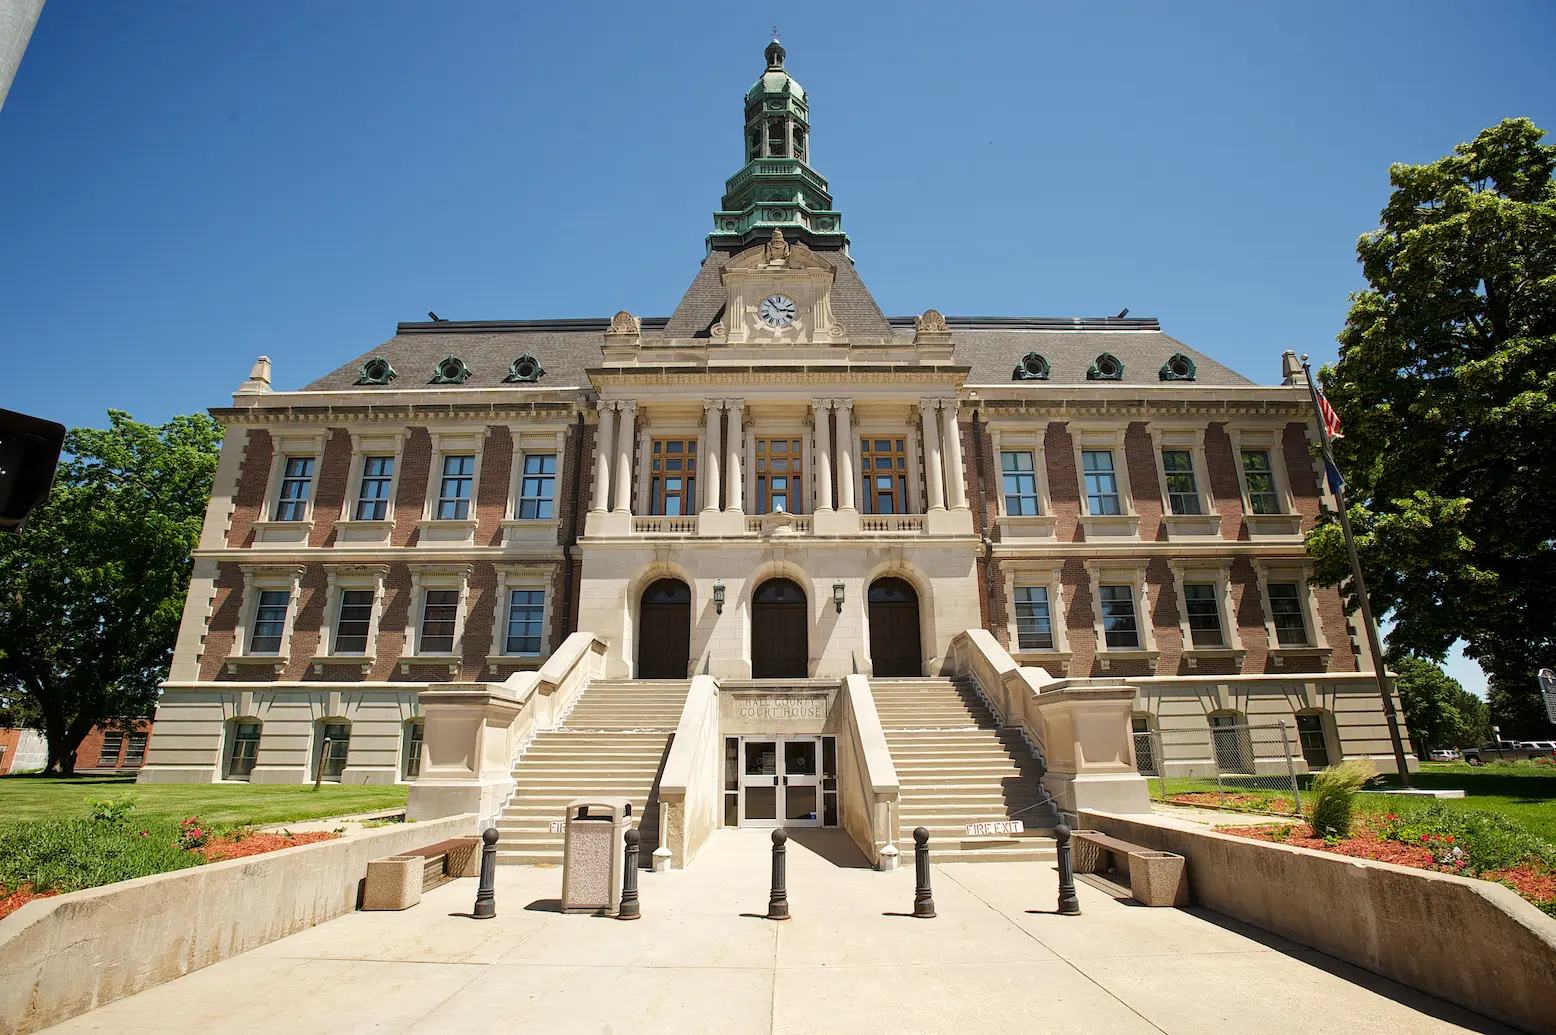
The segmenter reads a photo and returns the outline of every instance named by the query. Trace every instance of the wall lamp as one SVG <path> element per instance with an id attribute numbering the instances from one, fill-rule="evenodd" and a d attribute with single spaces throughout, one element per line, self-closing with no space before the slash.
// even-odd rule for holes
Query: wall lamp
<path id="1" fill-rule="evenodd" d="M 832 589 L 832 595 L 837 613 L 841 613 L 845 597 L 845 586 L 841 581 L 833 582 Z"/>
<path id="2" fill-rule="evenodd" d="M 713 598 L 716 614 L 722 614 L 724 604 L 726 595 L 726 588 L 724 583 L 720 580 L 716 580 L 712 588 Z"/>

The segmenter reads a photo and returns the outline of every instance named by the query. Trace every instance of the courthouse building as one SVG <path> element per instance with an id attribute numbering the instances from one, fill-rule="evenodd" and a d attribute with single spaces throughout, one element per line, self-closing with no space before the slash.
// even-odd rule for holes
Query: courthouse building
<path id="1" fill-rule="evenodd" d="M 1145 317 L 942 316 L 928 297 L 916 316 L 885 315 L 854 265 L 841 211 L 811 159 L 811 109 L 776 40 L 744 102 L 742 167 L 728 182 L 706 238 L 706 256 L 668 316 L 401 323 L 394 336 L 295 391 L 276 390 L 265 358 L 216 416 L 227 432 L 179 636 L 142 781 L 413 782 L 412 810 L 434 811 L 466 770 L 484 781 L 479 811 L 500 820 L 511 859 L 543 859 L 553 848 L 540 824 L 569 798 L 616 788 L 647 806 L 682 792 L 662 783 L 669 743 L 703 736 L 717 757 L 685 795 L 718 801 L 714 823 L 847 824 L 878 731 L 884 733 L 904 822 L 936 807 L 956 822 L 1020 811 L 998 766 L 1035 778 L 1058 750 L 987 675 L 1014 670 L 1043 696 L 1129 690 L 1107 778 L 1138 782 L 1129 731 L 1288 722 L 1300 767 L 1360 754 L 1393 768 L 1379 701 L 1336 591 L 1312 587 L 1302 538 L 1323 510 L 1310 401 L 1300 368 L 1272 353 L 1261 384 L 1197 352 Z M 712 681 L 711 727 L 687 696 L 696 676 Z M 434 713 L 460 706 L 478 717 L 439 732 Z M 949 734 L 981 732 L 982 755 Z M 953 761 L 977 756 L 983 761 L 958 777 Z"/>

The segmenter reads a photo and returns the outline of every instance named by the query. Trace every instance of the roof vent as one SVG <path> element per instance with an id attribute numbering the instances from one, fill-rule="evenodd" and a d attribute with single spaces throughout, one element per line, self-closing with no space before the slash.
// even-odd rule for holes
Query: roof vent
<path id="1" fill-rule="evenodd" d="M 1122 381 L 1124 374 L 1124 364 L 1116 357 L 1106 352 L 1098 356 L 1087 372 L 1087 380 L 1101 380 Z"/>
<path id="2" fill-rule="evenodd" d="M 433 376 L 430 380 L 429 384 L 463 384 L 470 375 L 470 371 L 461 359 L 450 355 L 438 363 Z"/>
<path id="3" fill-rule="evenodd" d="M 1190 357 L 1181 353 L 1177 353 L 1170 357 L 1160 369 L 1159 376 L 1161 381 L 1195 381 L 1197 374 L 1196 365 Z"/>
<path id="4" fill-rule="evenodd" d="M 1040 354 L 1034 351 L 1027 354 L 1013 371 L 1012 380 L 1049 380 L 1051 369 L 1049 362 Z"/>
<path id="5" fill-rule="evenodd" d="M 545 372 L 538 361 L 532 355 L 525 353 L 514 360 L 510 366 L 508 374 L 504 379 L 504 383 L 531 383 L 538 382 Z"/>
<path id="6" fill-rule="evenodd" d="M 387 358 L 375 355 L 367 359 L 360 369 L 357 385 L 388 385 L 391 380 L 398 376 Z"/>

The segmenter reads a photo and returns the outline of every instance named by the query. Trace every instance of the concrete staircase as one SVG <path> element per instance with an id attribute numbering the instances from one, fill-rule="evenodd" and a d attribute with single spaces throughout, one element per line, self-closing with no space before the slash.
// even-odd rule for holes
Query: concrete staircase
<path id="1" fill-rule="evenodd" d="M 1042 861 L 1056 858 L 1052 839 L 1029 832 L 1017 835 L 967 836 L 967 824 L 1017 818 L 1031 826 L 1052 821 L 1049 810 L 1029 808 L 1038 802 L 1037 788 L 1043 769 L 1017 730 L 999 729 L 993 716 L 971 685 L 944 679 L 870 679 L 870 685 L 901 787 L 899 848 L 905 865 L 911 865 L 914 829 L 922 825 L 930 831 L 931 859 L 937 863 L 980 861 Z"/>
<path id="2" fill-rule="evenodd" d="M 539 734 L 512 772 L 518 788 L 499 818 L 498 862 L 518 864 L 561 865 L 565 835 L 549 831 L 551 822 L 563 819 L 566 805 L 570 800 L 589 795 L 625 796 L 632 801 L 635 824 L 642 835 L 640 862 L 646 869 L 659 842 L 657 782 L 690 685 L 683 681 L 602 680 L 590 683 L 559 729 Z"/>

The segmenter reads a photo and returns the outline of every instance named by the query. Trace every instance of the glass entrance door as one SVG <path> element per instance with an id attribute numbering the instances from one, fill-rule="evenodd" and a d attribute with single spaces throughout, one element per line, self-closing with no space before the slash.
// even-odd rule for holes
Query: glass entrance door
<path id="1" fill-rule="evenodd" d="M 764 737 L 742 737 L 740 744 L 739 781 L 739 823 L 743 826 L 769 827 L 782 825 L 788 827 L 821 826 L 823 822 L 820 755 L 821 738 L 816 736 Z"/>

